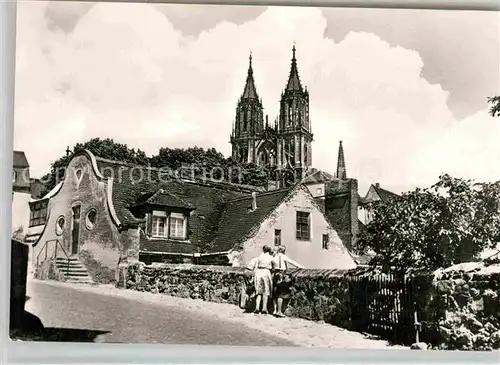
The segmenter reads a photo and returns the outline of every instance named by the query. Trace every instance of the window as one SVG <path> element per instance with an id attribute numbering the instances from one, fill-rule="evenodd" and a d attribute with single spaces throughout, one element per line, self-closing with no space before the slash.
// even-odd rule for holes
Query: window
<path id="1" fill-rule="evenodd" d="M 65 222 L 65 217 L 63 216 L 61 216 L 57 219 L 56 224 L 56 234 L 61 236 L 64 230 Z"/>
<path id="2" fill-rule="evenodd" d="M 47 212 L 48 200 L 44 200 L 46 201 L 36 202 L 30 205 L 30 218 L 29 227 L 31 227 L 43 225 L 46 223 L 47 216 Z"/>
<path id="3" fill-rule="evenodd" d="M 280 246 L 281 244 L 281 230 L 279 229 L 275 229 L 274 244 L 276 246 Z"/>
<path id="4" fill-rule="evenodd" d="M 168 231 L 166 230 L 167 224 L 167 216 L 166 212 L 156 211 L 153 212 L 152 223 L 152 236 L 154 237 L 158 237 L 167 238 L 168 236 Z"/>
<path id="5" fill-rule="evenodd" d="M 302 212 L 298 211 L 296 217 L 296 238 L 302 240 L 309 240 L 310 238 L 310 213 L 308 212 Z"/>
<path id="6" fill-rule="evenodd" d="M 186 230 L 187 220 L 184 214 L 178 213 L 172 213 L 168 214 L 164 211 L 153 211 L 151 223 L 151 235 L 154 237 L 161 238 L 184 239 L 186 238 Z"/>
<path id="7" fill-rule="evenodd" d="M 329 238 L 329 234 L 323 234 L 322 244 L 322 248 L 324 249 L 328 249 Z"/>
<path id="8" fill-rule="evenodd" d="M 85 223 L 88 230 L 91 230 L 95 228 L 95 226 L 97 218 L 97 213 L 96 209 L 91 208 L 87 213 Z"/>
<path id="9" fill-rule="evenodd" d="M 15 171 L 13 171 L 13 182 L 15 182 L 17 178 L 17 172 Z"/>
<path id="10" fill-rule="evenodd" d="M 170 238 L 181 239 L 185 238 L 185 218 L 183 214 L 176 213 L 172 213 L 170 216 Z"/>
<path id="11" fill-rule="evenodd" d="M 320 195 L 324 192 L 323 191 L 322 188 L 317 188 L 317 194 Z"/>

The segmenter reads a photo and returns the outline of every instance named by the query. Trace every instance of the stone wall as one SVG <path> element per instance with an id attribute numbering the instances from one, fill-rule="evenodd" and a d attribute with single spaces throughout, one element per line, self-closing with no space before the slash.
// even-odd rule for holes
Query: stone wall
<path id="1" fill-rule="evenodd" d="M 429 327 L 434 327 L 438 341 L 435 347 L 443 349 L 464 350 L 488 350 L 500 348 L 500 265 L 493 265 L 486 267 L 480 263 L 472 263 L 457 265 L 435 273 L 432 285 L 428 292 L 424 307 L 418 311 L 422 313 L 427 313 L 427 318 L 424 318 Z"/>
<path id="2" fill-rule="evenodd" d="M 27 245 L 15 240 L 11 240 L 11 266 L 10 289 L 10 328 L 15 329 L 21 326 L 24 315 L 26 296 L 26 289 L 27 271 L 29 248 Z"/>
<path id="3" fill-rule="evenodd" d="M 200 266 L 181 264 L 177 265 L 167 264 L 157 264 L 147 265 L 139 262 L 120 266 L 118 286 L 133 290 L 161 293 L 173 296 L 239 305 L 242 286 L 245 275 L 245 269 L 233 267 L 215 266 Z M 345 274 L 352 271 L 336 270 L 317 270 L 303 269 L 290 271 L 294 281 L 294 288 L 287 315 L 312 320 L 319 320 L 346 327 L 348 326 L 348 307 L 347 303 L 349 298 L 348 288 L 343 278 Z"/>
<path id="4" fill-rule="evenodd" d="M 420 274 L 412 277 L 411 296 L 412 305 L 410 315 L 416 309 L 421 327 L 420 340 L 428 343 L 432 348 L 470 350 L 487 350 L 500 348 L 500 301 L 498 297 L 500 290 L 500 267 L 496 265 L 485 267 L 477 263 L 474 269 L 452 268 L 432 274 Z M 120 265 L 118 286 L 129 289 L 222 303 L 239 304 L 245 270 L 237 267 L 160 264 L 146 265 L 142 263 Z M 347 328 L 353 328 L 350 318 L 350 309 L 353 305 L 349 288 L 349 276 L 363 273 L 367 268 L 359 268 L 352 270 L 316 270 L 306 269 L 290 271 L 294 283 L 289 307 L 286 314 L 289 316 L 324 322 Z M 414 329 L 410 322 L 408 330 L 413 333 Z"/>

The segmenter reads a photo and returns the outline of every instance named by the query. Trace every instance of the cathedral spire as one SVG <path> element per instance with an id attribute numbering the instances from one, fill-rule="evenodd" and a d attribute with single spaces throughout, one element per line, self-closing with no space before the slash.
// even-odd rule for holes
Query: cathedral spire
<path id="1" fill-rule="evenodd" d="M 286 89 L 286 91 L 291 91 L 295 90 L 299 91 L 303 91 L 302 87 L 298 73 L 297 62 L 296 57 L 296 53 L 295 42 L 292 49 L 293 54 L 291 68 L 289 77 Z"/>
<path id="2" fill-rule="evenodd" d="M 342 141 L 339 142 L 338 159 L 336 177 L 340 179 L 345 180 L 347 179 L 346 168 L 344 153 L 343 147 L 342 145 Z"/>
<path id="3" fill-rule="evenodd" d="M 250 51 L 249 61 L 249 65 L 246 82 L 244 90 L 242 97 L 242 99 L 257 99 L 258 101 L 258 95 L 256 89 L 255 82 L 253 77 L 252 58 L 252 54 Z"/>

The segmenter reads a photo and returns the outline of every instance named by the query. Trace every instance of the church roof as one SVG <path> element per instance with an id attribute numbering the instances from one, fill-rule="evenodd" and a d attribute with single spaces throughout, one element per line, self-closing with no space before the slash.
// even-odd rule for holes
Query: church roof
<path id="1" fill-rule="evenodd" d="M 258 96 L 253 75 L 252 60 L 252 56 L 250 53 L 249 61 L 249 65 L 246 82 L 244 90 L 242 97 L 242 99 L 257 99 L 258 101 Z"/>
<path id="2" fill-rule="evenodd" d="M 299 76 L 298 71 L 296 56 L 295 57 L 296 49 L 294 44 L 293 49 L 293 55 L 289 77 L 286 89 L 285 91 L 303 91 Z"/>

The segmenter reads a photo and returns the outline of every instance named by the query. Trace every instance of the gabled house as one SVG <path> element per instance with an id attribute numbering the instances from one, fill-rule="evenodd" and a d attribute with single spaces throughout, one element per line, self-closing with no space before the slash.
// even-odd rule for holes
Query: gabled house
<path id="1" fill-rule="evenodd" d="M 372 219 L 372 212 L 370 206 L 374 203 L 378 202 L 387 203 L 393 199 L 397 199 L 401 196 L 390 191 L 380 187 L 380 183 L 376 183 L 371 185 L 365 197 L 364 198 L 360 198 L 359 203 L 358 213 L 359 219 L 364 225 L 368 224 Z"/>
<path id="2" fill-rule="evenodd" d="M 185 179 L 163 170 L 102 159 L 85 150 L 80 150 L 73 155 L 67 167 L 63 181 L 44 197 L 31 203 L 32 217 L 31 229 L 36 236 L 34 260 L 40 262 L 47 256 L 57 256 L 79 262 L 93 276 L 92 271 L 99 267 L 111 272 L 121 263 L 139 260 L 148 263 L 155 262 L 196 263 L 203 264 L 244 265 L 253 257 L 261 252 L 263 245 L 283 244 L 293 259 L 310 268 L 352 268 L 356 263 L 319 206 L 303 183 L 289 189 L 260 192 L 251 187 L 206 180 Z"/>
<path id="3" fill-rule="evenodd" d="M 314 198 L 319 198 L 324 199 L 325 195 L 325 185 L 330 181 L 335 180 L 335 177 L 327 172 L 315 169 L 312 169 L 303 181 L 303 184 L 307 186 L 308 189 Z"/>

